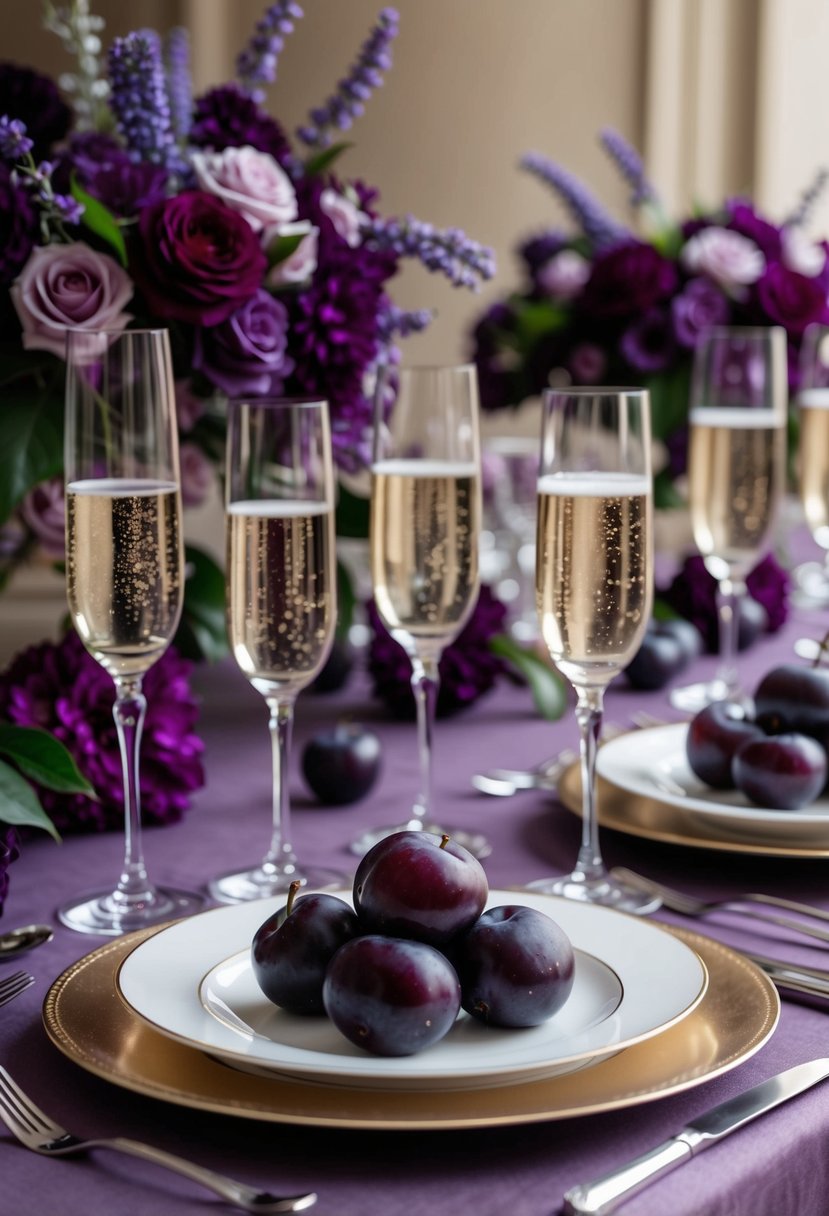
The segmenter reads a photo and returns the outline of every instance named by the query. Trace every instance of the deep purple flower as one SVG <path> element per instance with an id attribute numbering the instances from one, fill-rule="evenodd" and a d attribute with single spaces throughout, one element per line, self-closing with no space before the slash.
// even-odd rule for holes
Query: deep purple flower
<path id="1" fill-rule="evenodd" d="M 508 608 L 483 584 L 475 608 L 469 620 L 454 642 L 445 648 L 439 663 L 440 685 L 436 709 L 437 716 L 446 717 L 469 706 L 491 689 L 504 668 L 503 662 L 489 651 L 489 640 L 504 629 Z M 406 719 L 415 717 L 416 710 L 411 685 L 411 663 L 403 648 L 391 637 L 382 622 L 372 600 L 366 607 L 372 634 L 368 657 L 368 669 L 372 679 L 374 696 L 381 698 L 395 717 Z"/>
<path id="2" fill-rule="evenodd" d="M 16 830 L 9 826 L 0 826 L 0 915 L 2 915 L 3 907 L 8 894 L 9 886 L 9 881 L 8 866 L 19 857 L 18 838 Z"/>
<path id="3" fill-rule="evenodd" d="M 256 235 L 244 217 L 210 194 L 197 190 L 187 191 L 143 211 L 138 224 L 140 241 L 130 260 L 132 272 L 150 307 L 159 318 L 179 320 L 199 325 L 216 325 L 225 320 L 259 289 L 266 270 L 266 259 Z"/>
<path id="4" fill-rule="evenodd" d="M 677 287 L 677 271 L 675 265 L 650 245 L 632 240 L 596 255 L 592 273 L 581 298 L 581 305 L 585 313 L 592 317 L 638 317 L 671 295 Z"/>
<path id="5" fill-rule="evenodd" d="M 262 288 L 219 326 L 197 331 L 192 365 L 229 397 L 248 395 L 280 395 L 294 365 L 287 354 L 288 332 L 288 314 L 284 305 Z"/>
<path id="6" fill-rule="evenodd" d="M 679 345 L 691 349 L 695 349 L 702 331 L 710 327 L 727 324 L 730 311 L 729 301 L 721 290 L 707 278 L 696 278 L 689 281 L 680 293 L 671 300 L 671 312 L 674 334 Z"/>
<path id="7" fill-rule="evenodd" d="M 55 735 L 71 752 L 81 772 L 95 788 L 99 801 L 38 788 L 40 800 L 61 834 L 123 829 L 123 786 L 119 748 L 112 713 L 115 691 L 113 680 L 85 650 L 76 633 L 70 631 L 57 646 L 49 642 L 24 649 L 0 675 L 0 721 L 40 727 Z M 148 707 L 141 748 L 142 817 L 148 825 L 177 822 L 189 806 L 191 794 L 205 783 L 201 759 L 203 744 L 194 731 L 199 709 L 188 684 L 190 665 L 171 649 L 148 671 L 143 681 Z"/>
<path id="8" fill-rule="evenodd" d="M 36 161 L 46 156 L 54 145 L 63 139 L 69 130 L 72 120 L 72 112 L 62 99 L 56 85 L 52 79 L 32 69 L 9 62 L 0 62 L 0 113 L 21 121 L 25 124 L 27 136 L 33 141 L 33 155 Z"/>
<path id="9" fill-rule="evenodd" d="M 777 261 L 770 265 L 756 287 L 757 299 L 770 322 L 784 326 L 790 334 L 801 335 L 810 323 L 825 323 L 829 318 L 825 291 L 818 280 L 810 278 L 789 269 Z"/>
<path id="10" fill-rule="evenodd" d="M 508 344 L 507 340 L 515 331 L 518 319 L 507 303 L 498 301 L 490 306 L 477 322 L 472 332 L 472 359 L 476 365 L 481 408 L 486 411 L 494 411 L 518 404 L 520 399 L 514 391 L 515 379 L 514 369 L 508 359 L 504 357 L 504 349 Z"/>
<path id="11" fill-rule="evenodd" d="M 626 360 L 635 371 L 648 374 L 664 370 L 673 361 L 676 351 L 676 344 L 669 320 L 669 312 L 660 308 L 654 308 L 649 310 L 626 329 L 620 340 L 620 350 Z"/>
<path id="12" fill-rule="evenodd" d="M 791 579 L 788 571 L 779 564 L 771 552 L 759 562 L 747 577 L 746 582 L 750 595 L 765 608 L 768 620 L 768 628 L 770 632 L 777 632 L 788 618 L 788 598 L 791 588 Z"/>
<path id="13" fill-rule="evenodd" d="M 600 346 L 594 343 L 586 342 L 576 343 L 572 349 L 567 359 L 567 366 L 576 384 L 587 385 L 593 385 L 602 383 L 607 366 L 607 356 Z"/>
<path id="14" fill-rule="evenodd" d="M 7 286 L 15 279 L 27 261 L 38 236 L 39 229 L 38 220 L 26 191 L 14 181 L 11 171 L 6 165 L 0 164 L 0 285 Z"/>
<path id="15" fill-rule="evenodd" d="M 719 632 L 716 597 L 717 593 L 717 582 L 706 568 L 702 556 L 695 554 L 687 558 L 667 589 L 660 594 L 670 606 L 696 626 L 703 638 L 708 651 L 714 653 L 718 650 Z M 777 631 L 788 617 L 789 575 L 779 564 L 773 554 L 767 554 L 746 578 L 749 594 L 761 604 L 766 611 L 768 631 Z"/>
<path id="16" fill-rule="evenodd" d="M 0 116 L 0 156 L 12 165 L 20 161 L 33 149 L 33 141 L 27 136 L 25 124 L 21 121 L 4 114 Z"/>
<path id="17" fill-rule="evenodd" d="M 533 281 L 536 281 L 537 273 L 552 257 L 563 249 L 568 243 L 568 238 L 562 231 L 550 229 L 531 236 L 520 244 L 517 251 L 519 256 L 525 264 Z"/>
<path id="18" fill-rule="evenodd" d="M 76 174 L 80 185 L 118 217 L 132 218 L 145 208 L 162 201 L 166 197 L 168 177 L 167 168 L 144 161 L 135 162 L 115 139 L 102 133 L 88 132 L 74 136 L 57 163 L 53 179 L 55 188 L 68 190 L 72 172 Z"/>
<path id="19" fill-rule="evenodd" d="M 220 151 L 227 147 L 250 146 L 261 152 L 270 154 L 285 167 L 291 162 L 293 156 L 289 141 L 280 125 L 234 84 L 213 88 L 197 99 L 190 134 L 190 141 L 194 146 Z"/>
<path id="20" fill-rule="evenodd" d="M 769 262 L 779 259 L 781 252 L 780 230 L 758 214 L 753 205 L 741 199 L 728 200 L 727 206 L 728 220 L 727 226 L 752 240 L 761 250 Z"/>

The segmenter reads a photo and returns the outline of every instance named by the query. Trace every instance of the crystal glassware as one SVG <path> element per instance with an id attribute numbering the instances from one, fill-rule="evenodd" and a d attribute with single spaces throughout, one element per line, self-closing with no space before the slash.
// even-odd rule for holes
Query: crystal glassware
<path id="1" fill-rule="evenodd" d="M 498 528 L 497 537 L 503 546 L 505 568 L 500 573 L 496 589 L 499 598 L 510 607 L 510 631 L 515 638 L 524 643 L 534 642 L 538 636 L 538 622 L 534 599 L 536 504 L 536 490 L 539 450 L 538 437 L 529 435 L 501 435 L 492 437 L 485 445 L 485 456 L 492 481 L 492 504 Z"/>
<path id="2" fill-rule="evenodd" d="M 582 840 L 574 871 L 565 877 L 536 880 L 528 888 L 639 913 L 659 905 L 652 895 L 626 886 L 611 877 L 602 861 L 596 805 L 596 754 L 601 732 L 604 690 L 630 661 L 640 646 L 651 611 L 653 595 L 652 491 L 649 396 L 645 390 L 598 387 L 545 390 L 538 489 L 536 592 L 541 634 L 553 661 L 577 693 L 576 716 L 580 730 L 582 797 Z"/>
<path id="3" fill-rule="evenodd" d="M 140 742 L 146 709 L 141 677 L 165 652 L 178 626 L 183 600 L 183 557 L 178 455 L 171 356 L 166 329 L 118 331 L 69 331 L 67 341 L 65 462 L 67 593 L 71 619 L 86 649 L 113 678 L 115 690 L 114 718 L 119 742 L 124 783 L 125 853 L 118 884 L 62 906 L 57 912 L 61 923 L 81 932 L 116 935 L 195 912 L 204 902 L 198 894 L 154 886 L 149 879 L 142 852 L 139 765 Z"/>
<path id="4" fill-rule="evenodd" d="M 799 426 L 798 461 L 798 481 L 801 503 L 808 528 L 814 541 L 823 551 L 823 560 L 803 563 L 794 570 L 795 599 L 804 606 L 826 606 L 829 602 L 829 326 L 814 324 L 808 327 L 803 337 L 799 359 L 800 382 L 797 400 L 797 414 Z"/>
<path id="5" fill-rule="evenodd" d="M 269 848 L 259 864 L 219 876 L 209 883 L 210 894 L 219 902 L 234 903 L 285 893 L 294 881 L 316 888 L 346 881 L 343 873 L 299 862 L 291 840 L 289 785 L 290 748 L 295 702 L 300 691 L 313 681 L 325 663 L 333 642 L 337 610 L 333 472 L 328 405 L 322 400 L 256 399 L 231 401 L 228 408 L 226 493 L 228 630 L 232 654 L 241 671 L 267 703 L 272 750 L 272 828 Z"/>
<path id="6" fill-rule="evenodd" d="M 352 850 L 360 855 L 381 839 L 399 830 L 445 832 L 480 857 L 490 848 L 481 834 L 438 826 L 432 805 L 432 737 L 435 708 L 439 689 L 439 663 L 442 651 L 459 633 L 474 609 L 479 590 L 479 538 L 481 523 L 481 492 L 477 377 L 472 365 L 435 367 L 391 368 L 382 376 L 376 392 L 370 523 L 370 561 L 375 603 L 382 622 L 408 655 L 412 668 L 411 682 L 416 702 L 421 789 L 406 822 L 368 830 L 351 843 Z M 390 391 L 394 393 L 393 409 L 387 418 Z"/>
<path id="7" fill-rule="evenodd" d="M 693 714 L 714 700 L 742 698 L 736 662 L 740 599 L 746 594 L 745 579 L 769 543 L 784 486 L 787 403 L 787 356 L 785 331 L 779 327 L 721 327 L 705 331 L 695 353 L 690 402 L 689 496 L 693 538 L 709 572 L 716 580 L 719 629 L 719 667 L 714 680 L 673 689 L 670 698 L 672 705 Z"/>

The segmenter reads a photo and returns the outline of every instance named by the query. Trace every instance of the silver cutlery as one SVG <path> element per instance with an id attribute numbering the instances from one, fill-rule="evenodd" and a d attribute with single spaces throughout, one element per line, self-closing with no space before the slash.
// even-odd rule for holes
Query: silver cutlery
<path id="1" fill-rule="evenodd" d="M 675 1136 L 624 1166 L 607 1174 L 593 1182 L 576 1186 L 565 1193 L 563 1209 L 565 1216 L 607 1216 L 627 1200 L 657 1179 L 756 1118 L 825 1079 L 829 1074 L 829 1058 L 822 1058 L 798 1065 L 759 1084 L 703 1114 L 692 1121 Z"/>
<path id="2" fill-rule="evenodd" d="M 34 977 L 22 970 L 12 974 L 0 981 L 0 1006 L 4 1005 L 19 995 L 34 983 Z"/>
<path id="3" fill-rule="evenodd" d="M 13 958 L 22 953 L 32 949 L 51 940 L 54 935 L 52 928 L 48 925 L 42 924 L 33 924 L 3 932 L 0 936 L 0 962 Z"/>
<path id="4" fill-rule="evenodd" d="M 756 893 L 746 893 L 719 900 L 704 900 L 675 890 L 623 867 L 618 867 L 611 872 L 613 877 L 627 884 L 658 895 L 665 907 L 692 918 L 703 918 L 712 912 L 725 911 L 746 916 L 754 920 L 776 925 L 825 942 L 829 942 L 829 929 L 807 924 L 800 920 L 774 914 L 761 910 L 767 907 L 778 908 L 820 921 L 829 922 L 829 912 L 821 908 L 778 897 Z"/>
<path id="5" fill-rule="evenodd" d="M 316 1202 L 317 1196 L 313 1193 L 289 1197 L 280 1197 L 258 1190 L 147 1144 L 122 1137 L 106 1139 L 79 1139 L 54 1122 L 27 1097 L 5 1069 L 0 1066 L 0 1117 L 15 1137 L 31 1150 L 47 1156 L 57 1156 L 83 1153 L 93 1148 L 106 1148 L 144 1159 L 193 1180 L 242 1210 L 259 1213 L 288 1213 L 306 1210 Z"/>

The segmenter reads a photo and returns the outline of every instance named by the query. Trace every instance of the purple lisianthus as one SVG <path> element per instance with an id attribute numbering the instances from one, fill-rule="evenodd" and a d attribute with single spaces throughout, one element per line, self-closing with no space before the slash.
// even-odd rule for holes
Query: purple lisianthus
<path id="1" fill-rule="evenodd" d="M 708 278 L 694 278 L 689 281 L 684 288 L 671 302 L 671 313 L 674 335 L 679 345 L 689 349 L 696 349 L 701 333 L 707 328 L 727 324 L 730 312 L 730 305 L 726 295 Z"/>
<path id="2" fill-rule="evenodd" d="M 70 631 L 57 646 L 49 642 L 24 649 L 0 675 L 0 721 L 46 729 L 69 749 L 82 773 L 94 787 L 99 800 L 37 788 L 40 801 L 61 834 L 123 829 L 123 782 L 118 741 L 112 714 L 115 692 L 113 680 L 85 650 L 76 633 Z M 171 648 L 143 677 L 148 707 L 142 739 L 142 815 L 147 825 L 177 822 L 189 806 L 191 794 L 205 783 L 201 759 L 203 743 L 194 731 L 199 708 L 189 686 L 190 665 Z"/>
<path id="3" fill-rule="evenodd" d="M 0 827 L 0 916 L 2 913 L 3 907 L 8 894 L 9 886 L 8 866 L 19 857 L 18 837 L 16 830 L 12 827 Z"/>
<path id="4" fill-rule="evenodd" d="M 30 529 L 46 553 L 57 558 L 63 558 L 65 553 L 65 499 L 63 478 L 55 477 L 36 486 L 26 494 L 19 508 L 20 517 Z"/>
<path id="5" fill-rule="evenodd" d="M 756 288 L 758 301 L 769 320 L 784 327 L 789 334 L 801 335 L 810 323 L 826 323 L 829 317 L 825 290 L 818 280 L 789 269 L 780 262 L 770 264 Z"/>
<path id="6" fill-rule="evenodd" d="M 279 395 L 294 365 L 287 353 L 288 331 L 288 314 L 284 304 L 272 297 L 267 291 L 260 289 L 227 319 L 217 326 L 197 331 L 192 364 L 224 393 L 232 397 L 249 394 L 258 396 Z"/>
<path id="7" fill-rule="evenodd" d="M 639 316 L 669 296 L 677 287 L 677 273 L 675 265 L 650 245 L 637 241 L 628 241 L 596 255 L 591 275 L 581 297 L 581 307 L 587 315 L 597 317 L 616 317 Z"/>
<path id="8" fill-rule="evenodd" d="M 72 111 L 62 98 L 56 85 L 52 79 L 30 68 L 20 66 L 11 62 L 0 62 L 0 114 L 6 114 L 12 119 L 20 120 L 25 124 L 27 136 L 33 141 L 33 155 L 36 161 L 46 157 L 53 146 L 65 137 L 70 128 L 72 120 Z"/>
<path id="9" fill-rule="evenodd" d="M 625 359 L 636 372 L 649 374 L 664 370 L 673 361 L 676 351 L 676 344 L 669 320 L 669 312 L 660 308 L 652 308 L 626 329 L 620 340 L 620 350 Z"/>
<path id="10" fill-rule="evenodd" d="M 0 285 L 7 286 L 14 280 L 27 261 L 37 239 L 39 230 L 37 217 L 26 192 L 14 179 L 10 170 L 6 165 L 0 164 Z"/>
<path id="11" fill-rule="evenodd" d="M 244 217 L 210 194 L 197 190 L 189 190 L 144 210 L 139 219 L 139 240 L 133 249 L 130 264 L 136 280 L 149 305 L 158 317 L 205 326 L 218 325 L 252 297 L 261 285 L 268 264 L 257 237 Z"/>
<path id="12" fill-rule="evenodd" d="M 293 160 L 289 141 L 282 128 L 252 98 L 241 91 L 238 86 L 232 84 L 213 88 L 197 99 L 189 139 L 193 146 L 221 151 L 228 147 L 250 146 L 261 152 L 270 154 L 285 167 Z"/>
<path id="13" fill-rule="evenodd" d="M 439 663 L 440 684 L 436 709 L 437 716 L 446 717 L 469 706 L 491 689 L 504 668 L 504 663 L 489 650 L 489 643 L 492 637 L 503 631 L 507 612 L 506 606 L 496 598 L 487 586 L 483 584 L 475 608 L 469 620 L 454 642 L 445 648 Z M 403 719 L 415 718 L 416 710 L 411 684 L 411 663 L 403 648 L 391 637 L 381 620 L 375 605 L 372 600 L 367 606 L 372 638 L 369 646 L 368 669 L 372 679 L 374 695 L 382 699 L 394 716 Z"/>

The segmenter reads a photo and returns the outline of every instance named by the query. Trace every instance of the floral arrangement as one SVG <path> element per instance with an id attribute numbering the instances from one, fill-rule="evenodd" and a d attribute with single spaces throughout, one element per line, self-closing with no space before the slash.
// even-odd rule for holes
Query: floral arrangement
<path id="1" fill-rule="evenodd" d="M 537 152 L 524 155 L 520 166 L 560 196 L 580 228 L 576 235 L 550 229 L 526 238 L 518 248 L 525 280 L 521 288 L 490 307 L 474 326 L 473 343 L 484 408 L 515 407 L 550 384 L 638 383 L 650 389 L 654 435 L 665 444 L 663 464 L 656 477 L 657 504 L 670 506 L 682 501 L 676 483 L 686 469 L 688 388 L 693 352 L 702 330 L 714 325 L 780 325 L 788 337 L 790 389 L 797 388 L 799 345 L 809 323 L 829 321 L 829 244 L 808 240 L 803 226 L 829 174 L 822 170 L 790 216 L 779 226 L 760 214 L 749 200 L 734 197 L 712 211 L 702 210 L 679 222 L 669 221 L 638 155 L 617 132 L 607 130 L 601 133 L 601 143 L 631 188 L 631 202 L 641 220 L 642 236 L 618 222 L 574 175 Z"/>
<path id="2" fill-rule="evenodd" d="M 495 272 L 492 253 L 456 229 L 441 231 L 412 217 L 385 218 L 375 187 L 334 174 L 335 164 L 348 146 L 339 141 L 385 78 L 399 26 L 396 11 L 384 8 L 348 72 L 291 138 L 263 106 L 265 87 L 275 81 L 282 47 L 303 13 L 294 0 L 271 2 L 236 61 L 236 79 L 192 96 L 186 30 L 174 29 L 164 40 L 152 29 L 133 32 L 103 49 L 101 20 L 90 13 L 87 0 L 62 7 L 47 6 L 47 24 L 77 61 L 75 71 L 60 79 L 65 97 L 50 78 L 12 63 L 0 63 L 0 371 L 4 399 L 0 431 L 0 578 L 5 577 L 37 546 L 62 556 L 62 394 L 66 329 L 168 326 L 174 353 L 184 501 L 194 505 L 204 498 L 223 452 L 225 399 L 235 395 L 318 395 L 329 400 L 336 461 L 343 470 L 356 471 L 367 460 L 373 386 L 379 366 L 399 360 L 398 340 L 429 325 L 429 310 L 406 312 L 395 306 L 387 288 L 404 258 L 415 258 L 459 287 L 474 288 Z M 196 611 L 190 640 L 218 615 L 215 645 L 224 646 L 222 614 Z M 193 623 L 195 595 L 214 578 L 187 584 L 184 624 Z"/>

